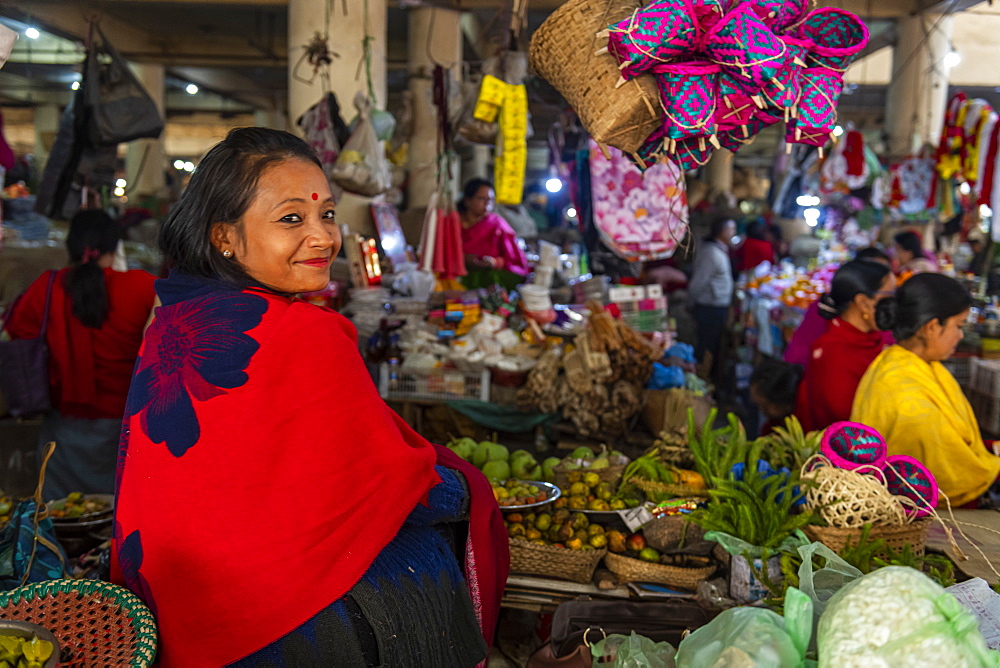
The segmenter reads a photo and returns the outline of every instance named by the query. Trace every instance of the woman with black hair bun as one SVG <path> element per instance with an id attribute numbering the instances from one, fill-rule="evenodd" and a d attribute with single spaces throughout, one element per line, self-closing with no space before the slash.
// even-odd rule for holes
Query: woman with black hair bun
<path id="1" fill-rule="evenodd" d="M 937 264 L 925 256 L 919 237 L 915 232 L 907 231 L 896 234 L 894 238 L 896 256 L 900 263 L 899 272 L 905 279 L 912 275 L 923 273 L 935 273 L 939 271 Z"/>
<path id="2" fill-rule="evenodd" d="M 955 280 L 939 274 L 926 273 L 915 276 L 902 285 L 894 298 L 883 300 L 875 311 L 879 327 L 892 329 L 899 343 L 887 349 L 872 363 L 858 387 L 850 420 L 865 424 L 879 431 L 886 441 L 890 454 L 912 456 L 924 463 L 936 477 L 940 491 L 947 496 L 953 507 L 974 503 L 990 488 L 1000 472 L 1000 459 L 986 450 L 973 410 L 954 377 L 941 363 L 950 357 L 963 337 L 962 325 L 968 316 L 972 301 L 967 291 Z"/>
<path id="3" fill-rule="evenodd" d="M 822 297 L 819 306 L 820 315 L 831 323 L 829 329 L 814 342 L 799 391 L 796 414 L 806 431 L 823 429 L 835 422 L 846 420 L 850 415 L 854 394 L 862 377 L 871 363 L 884 348 L 884 341 L 875 319 L 876 305 L 884 298 L 893 294 L 896 280 L 887 266 L 879 263 L 861 260 L 845 263 L 834 276 L 830 291 Z"/>
<path id="4" fill-rule="evenodd" d="M 72 492 L 113 493 L 117 448 L 129 385 L 146 324 L 154 303 L 154 276 L 139 270 L 116 272 L 111 267 L 121 232 L 116 222 L 101 210 L 82 210 L 73 217 L 66 242 L 71 264 L 54 275 L 46 336 L 50 352 L 50 390 L 54 410 L 45 417 L 39 437 L 38 453 L 49 440 L 58 444 L 48 465 L 43 493 L 47 500 L 62 498 Z M 14 339 L 35 338 L 41 331 L 50 276 L 48 271 L 36 280 L 13 306 L 5 329 Z"/>

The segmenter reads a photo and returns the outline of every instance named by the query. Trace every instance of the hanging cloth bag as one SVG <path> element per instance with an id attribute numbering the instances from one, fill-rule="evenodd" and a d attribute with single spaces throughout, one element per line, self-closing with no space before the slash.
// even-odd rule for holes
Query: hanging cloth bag
<path id="1" fill-rule="evenodd" d="M 40 334 L 36 338 L 0 341 L 0 390 L 8 404 L 10 412 L 14 417 L 21 417 L 45 412 L 51 409 L 51 403 L 49 385 L 49 352 L 46 336 L 52 290 L 56 272 L 50 271 Z M 1 332 L 17 305 L 16 301 L 8 311 L 0 325 Z"/>
<path id="2" fill-rule="evenodd" d="M 48 518 L 42 498 L 42 491 L 47 464 L 57 444 L 51 441 L 46 447 L 41 465 L 38 484 L 33 497 L 20 501 L 13 511 L 11 519 L 0 534 L 0 591 L 8 591 L 27 584 L 68 577 L 66 570 L 66 554 L 56 538 L 52 521 Z"/>
<path id="3" fill-rule="evenodd" d="M 83 86 L 88 112 L 88 133 L 91 143 L 96 146 L 128 142 L 142 138 L 158 138 L 163 130 L 164 123 L 156 104 L 129 68 L 126 61 L 110 43 L 95 23 L 94 28 L 97 36 L 87 53 Z M 105 54 L 110 58 L 110 62 L 102 63 L 100 54 Z M 101 46 L 96 46 L 99 39 Z"/>
<path id="4" fill-rule="evenodd" d="M 369 197 L 373 197 L 389 190 L 392 184 L 391 172 L 385 156 L 384 145 L 379 141 L 370 119 L 371 102 L 364 93 L 358 93 L 354 101 L 360 115 L 357 126 L 338 157 L 332 173 L 332 180 L 347 192 Z"/>

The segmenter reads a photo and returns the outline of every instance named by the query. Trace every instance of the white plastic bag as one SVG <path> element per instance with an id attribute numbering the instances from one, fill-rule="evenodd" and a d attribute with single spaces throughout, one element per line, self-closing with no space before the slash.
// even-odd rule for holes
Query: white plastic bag
<path id="1" fill-rule="evenodd" d="M 355 97 L 355 105 L 358 109 L 359 119 L 357 126 L 344 146 L 333 168 L 332 177 L 335 183 L 348 192 L 364 196 L 372 197 L 388 191 L 392 184 L 392 175 L 385 153 L 384 145 L 378 140 L 370 118 L 371 112 L 371 103 L 362 92 Z"/>

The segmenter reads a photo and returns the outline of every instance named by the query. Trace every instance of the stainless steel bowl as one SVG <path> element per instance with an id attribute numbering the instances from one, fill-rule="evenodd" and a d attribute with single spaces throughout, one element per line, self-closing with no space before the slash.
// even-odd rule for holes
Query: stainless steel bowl
<path id="1" fill-rule="evenodd" d="M 537 489 L 546 491 L 547 499 L 544 501 L 530 504 L 516 505 L 500 506 L 500 509 L 505 512 L 510 511 L 519 511 L 543 506 L 553 502 L 561 496 L 561 490 L 555 485 L 550 483 L 537 481 L 518 481 L 524 484 L 533 486 Z"/>
<path id="2" fill-rule="evenodd" d="M 34 637 L 47 641 L 53 645 L 53 651 L 52 655 L 43 665 L 44 668 L 56 668 L 60 657 L 60 646 L 56 637 L 48 630 L 41 626 L 27 622 L 11 620 L 0 619 L 0 635 L 5 635 L 30 639 Z"/>

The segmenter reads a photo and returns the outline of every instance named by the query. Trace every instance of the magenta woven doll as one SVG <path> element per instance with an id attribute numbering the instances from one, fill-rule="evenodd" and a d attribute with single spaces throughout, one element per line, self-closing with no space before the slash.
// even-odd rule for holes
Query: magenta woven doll
<path id="1" fill-rule="evenodd" d="M 775 33 L 765 25 L 749 3 L 742 3 L 723 17 L 703 38 L 703 48 L 709 59 L 735 74 L 735 82 L 743 87 L 749 95 L 754 96 L 767 85 L 791 62 L 784 45 Z"/>
<path id="2" fill-rule="evenodd" d="M 716 112 L 717 79 L 720 71 L 720 66 L 704 61 L 689 62 L 660 65 L 651 70 L 658 84 L 664 116 L 665 138 L 671 142 L 668 152 L 673 153 L 672 145 L 676 142 L 693 137 L 705 137 L 715 145 L 717 128 L 715 120 Z"/>
<path id="3" fill-rule="evenodd" d="M 723 11 L 719 0 L 659 0 L 635 11 L 632 15 L 608 28 L 608 50 L 620 64 L 623 79 L 629 80 L 671 60 L 694 52 L 702 34 L 721 17 Z"/>
<path id="4" fill-rule="evenodd" d="M 786 141 L 790 143 L 799 143 L 822 147 L 827 143 L 837 121 L 837 106 L 843 87 L 843 75 L 839 72 L 820 67 L 814 67 L 803 70 L 801 92 L 797 108 L 797 118 L 794 123 L 788 123 L 786 131 Z"/>
<path id="5" fill-rule="evenodd" d="M 824 67 L 843 73 L 869 41 L 869 32 L 863 21 L 857 16 L 847 11 L 833 8 L 817 9 L 808 14 L 796 31 L 796 36 L 812 41 L 814 45 L 809 55 L 809 65 Z"/>

